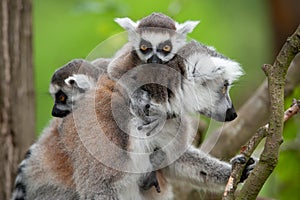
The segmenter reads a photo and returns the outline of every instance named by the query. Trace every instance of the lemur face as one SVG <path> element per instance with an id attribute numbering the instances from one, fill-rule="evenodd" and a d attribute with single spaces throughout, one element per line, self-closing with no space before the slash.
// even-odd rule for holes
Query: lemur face
<path id="1" fill-rule="evenodd" d="M 54 100 L 54 105 L 52 109 L 52 116 L 62 118 L 66 116 L 72 112 L 73 107 L 76 103 L 78 101 L 83 97 L 86 90 L 89 90 L 86 88 L 87 89 L 80 88 L 77 86 L 77 82 L 73 79 L 73 75 L 64 80 L 65 84 L 61 85 L 63 84 L 57 85 L 56 83 L 52 82 L 49 89 L 50 93 Z M 81 75 L 84 76 L 86 75 Z"/>
<path id="2" fill-rule="evenodd" d="M 141 60 L 145 63 L 155 63 L 162 64 L 167 62 L 173 58 L 177 52 L 183 45 L 185 41 L 185 39 L 176 37 L 176 35 L 177 34 L 166 31 L 157 32 L 157 31 L 153 32 L 150 30 L 146 30 L 139 34 L 139 35 L 138 39 L 134 40 L 133 43 L 134 48 L 137 53 L 137 54 Z"/>
<path id="3" fill-rule="evenodd" d="M 207 108 L 200 111 L 199 112 L 204 115 L 208 117 L 211 117 L 216 120 L 221 122 L 225 122 L 234 120 L 237 116 L 237 114 L 234 107 L 229 94 L 230 84 L 228 80 L 224 80 L 224 82 L 222 79 L 216 83 L 209 83 L 208 81 L 206 87 L 210 87 L 210 85 L 213 85 L 217 84 L 219 85 L 215 88 L 208 88 L 210 92 L 211 102 L 211 108 L 209 109 Z"/>
<path id="4" fill-rule="evenodd" d="M 185 82 L 184 92 L 187 100 L 186 104 L 194 106 L 191 110 L 212 118 L 218 121 L 232 121 L 238 116 L 235 110 L 229 94 L 230 87 L 234 81 L 238 79 L 243 73 L 243 72 L 239 64 L 223 56 L 216 53 L 215 50 L 208 48 L 196 42 L 193 41 L 186 45 L 184 52 L 193 52 L 189 55 L 184 55 L 187 72 L 187 79 Z"/>

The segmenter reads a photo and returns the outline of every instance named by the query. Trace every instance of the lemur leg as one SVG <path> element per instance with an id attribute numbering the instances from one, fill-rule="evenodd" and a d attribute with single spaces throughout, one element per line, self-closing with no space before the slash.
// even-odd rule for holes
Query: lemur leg
<path id="1" fill-rule="evenodd" d="M 151 188 L 153 186 L 155 187 L 157 192 L 159 193 L 161 192 L 158 180 L 157 179 L 157 175 L 156 171 L 153 171 L 143 174 L 139 181 L 139 187 L 143 189 L 143 190 L 147 190 Z M 152 154 L 150 154 L 150 162 L 152 165 L 153 169 L 155 169 L 159 167 L 164 160 L 165 160 L 166 156 L 165 152 L 156 148 Z"/>

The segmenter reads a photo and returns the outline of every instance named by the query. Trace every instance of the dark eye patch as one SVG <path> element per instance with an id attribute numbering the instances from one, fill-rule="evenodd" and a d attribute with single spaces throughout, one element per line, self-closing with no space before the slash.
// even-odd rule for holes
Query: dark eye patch
<path id="1" fill-rule="evenodd" d="M 55 102 L 57 103 L 66 104 L 67 99 L 68 97 L 63 91 L 59 90 L 55 95 Z"/>
<path id="2" fill-rule="evenodd" d="M 165 55 L 168 55 L 172 50 L 172 44 L 170 40 L 167 40 L 163 42 L 158 45 L 157 50 L 159 52 Z M 164 48 L 164 47 L 168 46 L 170 47 L 169 51 L 165 51 Z"/>
<path id="3" fill-rule="evenodd" d="M 153 48 L 152 49 L 152 44 L 150 42 L 143 39 L 141 39 L 139 47 L 141 52 L 144 54 L 147 54 L 151 52 Z"/>

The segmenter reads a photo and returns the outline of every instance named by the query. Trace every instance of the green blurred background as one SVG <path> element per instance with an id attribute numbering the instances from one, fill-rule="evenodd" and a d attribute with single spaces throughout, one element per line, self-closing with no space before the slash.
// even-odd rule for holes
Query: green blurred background
<path id="1" fill-rule="evenodd" d="M 229 0 L 225 1 L 217 0 L 146 0 L 142 1 L 134 0 L 50 0 L 33 0 L 34 40 L 34 54 L 37 113 L 37 123 L 36 130 L 39 134 L 51 118 L 51 109 L 53 102 L 48 92 L 49 85 L 51 76 L 56 69 L 74 58 L 86 58 L 97 45 L 110 37 L 124 31 L 112 19 L 127 16 L 135 21 L 155 11 L 165 13 L 179 22 L 187 20 L 200 20 L 201 22 L 189 36 L 205 44 L 213 46 L 220 52 L 242 64 L 246 74 L 235 86 L 232 90 L 232 97 L 237 107 L 241 106 L 264 79 L 264 75 L 261 69 L 263 63 L 272 63 L 276 52 L 275 47 L 274 23 L 272 23 L 270 1 L 255 0 L 247 1 Z M 299 182 L 300 174 L 300 155 L 299 150 L 285 150 L 281 152 L 279 165 L 260 195 L 281 199 L 300 199 L 300 186 Z M 299 115 L 288 122 L 285 129 L 285 140 L 292 142 L 300 134 Z M 108 48 L 100 48 L 104 51 L 99 53 L 103 56 L 111 55 L 109 44 L 105 44 Z M 299 88 L 294 96 L 300 98 Z"/>

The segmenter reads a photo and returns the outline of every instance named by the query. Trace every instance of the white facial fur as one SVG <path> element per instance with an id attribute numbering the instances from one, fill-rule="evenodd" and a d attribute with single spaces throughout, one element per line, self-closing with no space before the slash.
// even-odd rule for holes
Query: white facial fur
<path id="1" fill-rule="evenodd" d="M 85 91 L 90 89 L 91 88 L 95 85 L 95 81 L 92 80 L 92 79 L 85 75 L 81 74 L 73 74 L 75 75 L 68 77 L 69 78 L 65 79 L 65 83 L 70 87 L 73 85 Z"/>
<path id="2" fill-rule="evenodd" d="M 150 32 L 144 32 L 139 35 L 133 40 L 131 42 L 138 55 L 141 60 L 145 62 L 155 54 L 156 55 L 164 62 L 166 62 L 170 60 L 175 56 L 178 51 L 185 43 L 185 38 L 179 37 L 178 38 L 178 34 L 174 34 L 173 36 L 167 33 L 160 33 L 154 32 L 148 31 Z M 172 45 L 172 49 L 170 53 L 166 55 L 162 53 L 158 52 L 158 48 L 159 44 L 163 43 L 168 40 L 170 40 Z M 147 42 L 151 43 L 152 48 L 152 52 L 146 55 L 141 53 L 140 48 L 140 42 L 142 39 L 147 41 Z"/>
<path id="3" fill-rule="evenodd" d="M 221 118 L 225 119 L 226 110 L 230 108 L 232 104 L 229 94 L 230 85 L 236 80 L 243 74 L 242 70 L 239 64 L 231 60 L 219 57 L 213 57 L 207 54 L 199 53 L 196 52 L 187 58 L 185 62 L 186 67 L 187 71 L 187 79 L 184 83 L 184 94 L 186 102 L 184 103 L 187 105 L 191 105 L 194 107 L 189 111 L 195 112 L 199 112 L 207 116 L 219 119 Z M 226 83 L 229 85 L 226 87 Z"/>
<path id="4" fill-rule="evenodd" d="M 85 75 L 81 74 L 75 74 L 71 76 L 70 76 L 64 80 L 65 84 L 65 85 L 61 86 L 57 85 L 58 84 L 52 83 L 50 84 L 49 91 L 51 95 L 55 102 L 55 95 L 60 89 L 66 96 L 67 94 L 67 102 L 65 105 L 57 103 L 57 107 L 61 110 L 72 110 L 72 106 L 79 100 L 84 96 L 85 92 L 95 86 L 96 82 L 91 78 Z"/>

